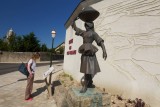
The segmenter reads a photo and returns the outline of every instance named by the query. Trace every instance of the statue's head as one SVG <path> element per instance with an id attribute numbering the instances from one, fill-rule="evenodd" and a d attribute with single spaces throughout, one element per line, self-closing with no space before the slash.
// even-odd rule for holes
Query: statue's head
<path id="1" fill-rule="evenodd" d="M 85 24 L 84 25 L 87 31 L 90 30 L 94 30 L 94 23 L 92 22 L 85 22 Z"/>

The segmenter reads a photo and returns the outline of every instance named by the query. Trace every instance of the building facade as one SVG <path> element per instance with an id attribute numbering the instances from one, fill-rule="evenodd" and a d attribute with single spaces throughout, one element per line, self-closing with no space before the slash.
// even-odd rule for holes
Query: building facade
<path id="1" fill-rule="evenodd" d="M 55 48 L 55 52 L 58 54 L 64 54 L 65 44 L 65 42 L 63 42 Z"/>
<path id="2" fill-rule="evenodd" d="M 94 78 L 94 82 L 97 87 L 105 88 L 109 92 L 115 94 L 119 94 L 126 98 L 132 98 L 130 99 L 140 98 L 153 107 L 160 107 L 160 45 L 160 0 L 83 0 L 77 7 L 69 18 L 65 24 L 66 30 L 65 50 L 64 57 L 64 71 L 70 74 L 79 82 L 82 76 L 84 75 L 80 73 L 80 62 L 81 56 L 78 52 L 78 48 L 83 42 L 81 37 L 75 35 L 74 31 L 70 26 L 73 20 L 84 7 L 88 6 L 92 7 L 100 12 L 100 16 L 94 21 L 95 26 L 95 30 L 104 41 L 104 42 L 108 56 L 106 62 L 102 57 L 102 52 L 99 46 L 99 52 L 96 53 L 100 68 L 101 68 L 101 72 L 97 74 Z M 78 28 L 84 29 L 84 22 L 78 19 L 76 22 Z"/>

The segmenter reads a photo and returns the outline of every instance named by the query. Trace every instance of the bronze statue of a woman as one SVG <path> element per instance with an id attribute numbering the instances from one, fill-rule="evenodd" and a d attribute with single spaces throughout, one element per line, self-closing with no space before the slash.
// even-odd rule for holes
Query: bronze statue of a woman
<path id="1" fill-rule="evenodd" d="M 94 9 L 91 7 L 86 7 L 78 16 L 73 22 L 72 24 L 72 28 L 76 31 L 76 35 L 78 35 L 82 37 L 83 39 L 83 43 L 79 48 L 79 53 L 82 54 L 81 57 L 81 63 L 80 72 L 83 73 L 84 73 L 84 84 L 81 90 L 80 89 L 80 93 L 85 93 L 87 90 L 87 88 L 92 88 L 94 87 L 92 79 L 93 75 L 101 71 L 100 70 L 99 65 L 96 56 L 96 52 L 98 51 L 97 47 L 96 47 L 93 45 L 92 44 L 93 41 L 96 41 L 97 45 L 100 46 L 101 46 L 103 53 L 103 57 L 106 61 L 107 55 L 106 50 L 104 45 L 104 41 L 94 30 L 94 25 L 93 21 L 99 16 L 99 12 Z M 82 30 L 76 26 L 75 21 L 79 18 L 84 21 L 85 21 L 85 23 L 84 25 L 86 29 L 86 31 Z"/>

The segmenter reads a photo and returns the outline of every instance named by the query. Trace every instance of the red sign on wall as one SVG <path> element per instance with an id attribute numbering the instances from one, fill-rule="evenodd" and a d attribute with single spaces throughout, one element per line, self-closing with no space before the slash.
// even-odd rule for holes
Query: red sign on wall
<path id="1" fill-rule="evenodd" d="M 73 39 L 70 39 L 69 42 L 69 44 L 72 44 L 73 43 Z"/>
<path id="2" fill-rule="evenodd" d="M 69 46 L 69 50 L 71 51 L 67 51 L 67 55 L 75 55 L 76 54 L 76 50 L 71 50 L 72 48 L 72 46 Z M 73 39 L 70 39 L 69 42 L 69 44 L 72 44 L 73 43 Z"/>
<path id="3" fill-rule="evenodd" d="M 76 54 L 76 50 L 71 50 L 73 51 L 67 51 L 67 55 L 72 55 Z"/>

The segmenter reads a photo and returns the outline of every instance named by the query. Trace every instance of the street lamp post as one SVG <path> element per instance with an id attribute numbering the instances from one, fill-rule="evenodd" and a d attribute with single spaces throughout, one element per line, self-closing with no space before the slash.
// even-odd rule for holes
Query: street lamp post
<path id="1" fill-rule="evenodd" d="M 45 78 L 45 80 L 48 92 L 50 98 L 52 95 L 52 88 L 51 84 L 52 76 L 52 71 L 49 75 L 49 82 L 47 82 L 47 78 Z M 53 57 L 51 56 L 53 56 L 52 52 L 53 48 L 54 39 L 56 35 L 56 33 L 53 29 L 51 33 L 52 37 L 52 46 L 51 50 L 50 63 L 50 69 L 52 66 L 52 61 Z"/>
<path id="2" fill-rule="evenodd" d="M 50 63 L 50 68 L 52 65 L 52 60 L 53 58 L 52 55 L 53 57 L 52 53 L 54 41 L 55 35 L 56 37 L 56 33 L 53 29 L 51 32 L 52 38 L 52 45 L 51 54 L 50 58 L 51 56 Z"/>

